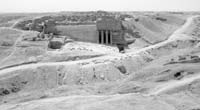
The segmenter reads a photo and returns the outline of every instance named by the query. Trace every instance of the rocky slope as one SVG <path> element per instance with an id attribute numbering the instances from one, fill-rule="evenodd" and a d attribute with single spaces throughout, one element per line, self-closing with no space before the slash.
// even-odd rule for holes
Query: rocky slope
<path id="1" fill-rule="evenodd" d="M 117 110 L 131 110 L 135 109 L 140 110 L 196 110 L 200 109 L 199 90 L 199 83 L 200 73 L 199 65 L 200 59 L 199 54 L 200 50 L 199 45 L 199 38 L 200 16 L 193 16 L 188 18 L 185 24 L 178 29 L 164 41 L 141 49 L 127 50 L 127 53 L 123 54 L 118 53 L 115 47 L 109 47 L 95 44 L 75 42 L 65 45 L 61 50 L 51 51 L 46 51 L 33 59 L 34 63 L 18 65 L 11 67 L 0 69 L 0 108 L 3 110 L 32 110 L 39 109 L 46 110 L 50 109 L 57 110 L 102 110 L 106 109 Z M 76 53 L 76 59 L 74 60 L 60 61 L 60 56 L 62 60 L 66 55 L 70 55 L 70 51 L 72 56 Z M 95 56 L 91 58 L 79 58 L 85 55 Z M 83 51 L 84 54 L 80 54 L 76 51 Z"/>

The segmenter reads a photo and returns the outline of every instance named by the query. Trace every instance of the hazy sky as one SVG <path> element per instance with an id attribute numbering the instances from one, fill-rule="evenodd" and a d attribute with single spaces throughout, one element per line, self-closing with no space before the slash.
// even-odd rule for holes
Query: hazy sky
<path id="1" fill-rule="evenodd" d="M 94 11 L 98 10 L 113 11 L 200 11 L 200 0 L 0 0 L 1 1 L 0 6 L 0 12 L 46 12 L 65 11 Z"/>

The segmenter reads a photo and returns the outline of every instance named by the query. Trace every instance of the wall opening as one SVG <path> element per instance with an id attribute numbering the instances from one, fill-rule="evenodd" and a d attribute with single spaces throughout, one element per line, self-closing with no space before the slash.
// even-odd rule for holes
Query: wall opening
<path id="1" fill-rule="evenodd" d="M 111 44 L 111 33 L 112 32 L 108 31 L 108 44 Z"/>
<path id="2" fill-rule="evenodd" d="M 101 36 L 102 37 L 101 31 L 97 31 L 99 32 L 98 36 L 99 34 L 99 40 L 98 38 L 100 45 L 102 42 Z"/>
<path id="3" fill-rule="evenodd" d="M 112 44 L 112 35 L 110 34 L 112 34 L 110 30 L 98 30 L 98 43 L 101 44 Z"/>

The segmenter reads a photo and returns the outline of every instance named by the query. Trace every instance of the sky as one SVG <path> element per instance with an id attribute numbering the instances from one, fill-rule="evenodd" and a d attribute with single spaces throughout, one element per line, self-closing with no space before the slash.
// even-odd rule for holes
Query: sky
<path id="1" fill-rule="evenodd" d="M 50 12 L 69 11 L 95 11 L 99 10 L 110 11 L 200 11 L 200 0 L 0 0 L 1 1 L 0 6 L 0 13 L 15 12 Z"/>

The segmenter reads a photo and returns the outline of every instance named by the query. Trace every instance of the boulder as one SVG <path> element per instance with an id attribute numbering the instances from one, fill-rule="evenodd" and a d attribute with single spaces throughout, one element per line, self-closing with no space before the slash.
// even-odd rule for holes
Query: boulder
<path id="1" fill-rule="evenodd" d="M 64 45 L 64 40 L 61 38 L 53 38 L 53 39 L 49 41 L 48 48 L 55 49 L 59 49 L 63 46 L 61 45 Z"/>

